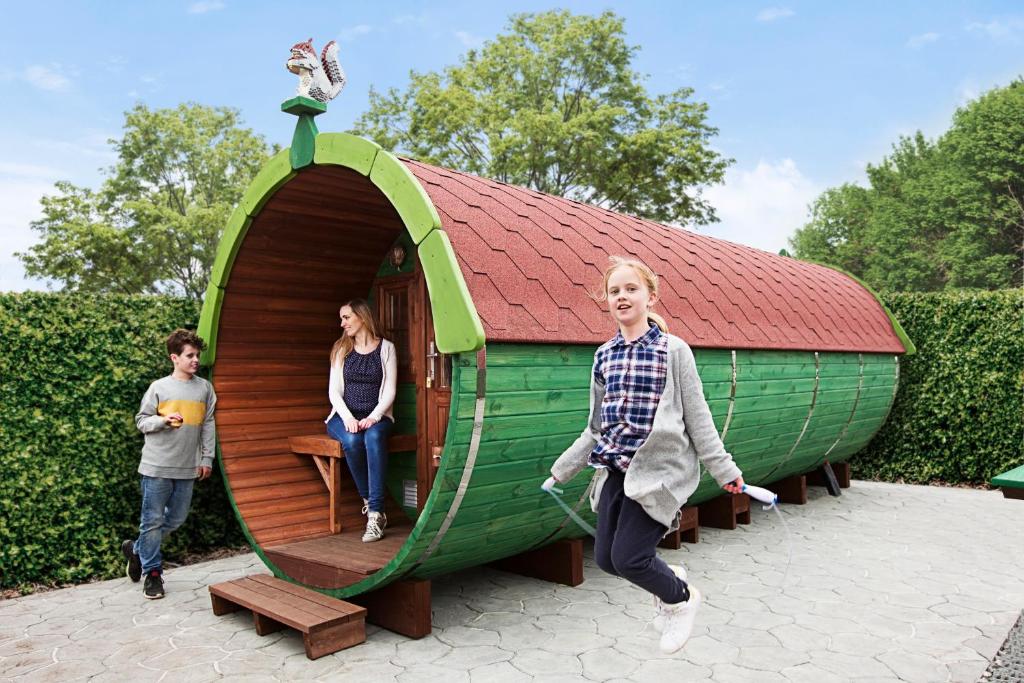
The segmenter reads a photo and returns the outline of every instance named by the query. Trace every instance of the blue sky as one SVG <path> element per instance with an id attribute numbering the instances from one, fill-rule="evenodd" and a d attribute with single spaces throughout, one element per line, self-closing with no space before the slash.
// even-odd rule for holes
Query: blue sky
<path id="1" fill-rule="evenodd" d="M 37 241 L 27 224 L 39 215 L 38 200 L 59 178 L 95 188 L 102 178 L 99 169 L 115 161 L 106 139 L 119 136 L 125 110 L 140 101 L 155 109 L 189 101 L 240 108 L 246 124 L 277 144 L 288 145 L 295 119 L 279 112 L 279 103 L 294 93 L 295 79 L 283 66 L 291 44 L 312 36 L 317 49 L 330 39 L 338 40 L 349 85 L 318 121 L 322 131 L 344 130 L 366 109 L 368 88 L 404 87 L 409 72 L 438 70 L 502 31 L 510 14 L 561 8 L 593 15 L 610 8 L 625 19 L 628 43 L 641 47 L 634 64 L 654 94 L 689 85 L 710 106 L 709 121 L 720 130 L 713 147 L 734 160 L 724 184 L 708 191 L 722 223 L 700 228 L 704 233 L 776 252 L 806 219 L 808 203 L 823 189 L 844 182 L 864 182 L 864 164 L 879 161 L 899 135 L 921 130 L 932 138 L 945 130 L 955 109 L 990 88 L 1024 75 L 1024 3 L 1007 1 L 947 2 L 644 2 L 431 2 L 259 2 L 235 0 L 166 0 L 160 3 L 96 2 L 6 3 L 0 28 L 0 250 L 0 291 L 43 288 L 42 282 L 27 280 L 13 253 Z"/>

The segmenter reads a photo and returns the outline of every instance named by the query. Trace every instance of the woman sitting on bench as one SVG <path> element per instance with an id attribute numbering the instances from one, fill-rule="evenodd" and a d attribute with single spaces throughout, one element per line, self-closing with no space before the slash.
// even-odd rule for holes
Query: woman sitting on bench
<path id="1" fill-rule="evenodd" d="M 368 517 L 362 542 L 380 541 L 387 523 L 384 511 L 385 476 L 388 456 L 388 437 L 394 423 L 393 410 L 397 384 L 397 360 L 394 343 L 380 337 L 374 317 L 366 301 L 362 299 L 355 299 L 340 307 L 342 335 L 333 345 L 330 356 L 329 397 L 333 408 L 326 421 L 328 434 L 341 443 L 347 463 L 363 502 L 362 513 Z"/>

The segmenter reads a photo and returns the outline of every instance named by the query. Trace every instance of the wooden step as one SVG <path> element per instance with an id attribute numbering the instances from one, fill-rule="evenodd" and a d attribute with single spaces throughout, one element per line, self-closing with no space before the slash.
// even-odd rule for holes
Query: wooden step
<path id="1" fill-rule="evenodd" d="M 319 588 L 335 589 L 354 584 L 378 571 L 394 558 L 411 533 L 412 523 L 403 517 L 389 514 L 389 523 L 381 540 L 371 543 L 361 542 L 363 528 L 354 526 L 343 530 L 339 533 L 307 540 L 285 543 L 263 548 L 268 560 L 288 575 L 301 583 Z"/>
<path id="2" fill-rule="evenodd" d="M 289 627 L 302 633 L 307 657 L 313 659 L 365 642 L 365 626 L 366 608 L 336 599 L 267 575 L 253 575 L 232 581 L 212 585 L 209 587 L 214 615 L 223 615 L 243 608 L 252 611 L 256 632 L 262 636 Z"/>

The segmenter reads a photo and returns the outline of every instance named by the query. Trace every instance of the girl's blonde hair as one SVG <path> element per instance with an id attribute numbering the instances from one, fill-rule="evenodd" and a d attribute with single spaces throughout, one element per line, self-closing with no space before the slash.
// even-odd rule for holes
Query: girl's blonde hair
<path id="1" fill-rule="evenodd" d="M 359 318 L 373 339 L 380 337 L 376 320 L 366 300 L 358 298 L 344 303 L 339 309 L 339 315 L 342 308 L 349 306 L 355 316 Z M 333 366 L 338 360 L 343 361 L 350 354 L 354 347 L 354 339 L 343 332 L 342 335 L 334 342 L 330 354 L 330 361 Z"/>
<path id="2" fill-rule="evenodd" d="M 658 276 L 646 265 L 638 260 L 615 256 L 610 256 L 610 264 L 604 272 L 601 291 L 593 295 L 596 300 L 600 302 L 608 301 L 607 291 L 608 283 L 613 272 L 622 267 L 630 267 L 640 276 L 651 293 L 657 296 L 659 292 L 658 287 Z M 668 332 L 668 324 L 662 316 L 648 309 L 647 317 L 657 325 L 662 332 Z"/>

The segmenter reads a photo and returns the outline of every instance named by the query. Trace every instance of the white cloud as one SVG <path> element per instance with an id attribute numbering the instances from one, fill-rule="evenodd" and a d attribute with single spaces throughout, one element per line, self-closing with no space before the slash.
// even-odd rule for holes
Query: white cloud
<path id="1" fill-rule="evenodd" d="M 203 1 L 195 2 L 190 5 L 187 10 L 189 14 L 204 14 L 213 11 L 224 10 L 225 4 L 219 0 L 205 0 Z"/>
<path id="2" fill-rule="evenodd" d="M 795 15 L 795 11 L 787 7 L 770 7 L 761 10 L 757 15 L 756 19 L 760 22 L 772 22 L 784 18 L 790 17 Z"/>
<path id="3" fill-rule="evenodd" d="M 70 87 L 71 82 L 62 72 L 60 64 L 52 63 L 49 65 L 31 65 L 27 67 L 22 75 L 22 79 L 31 85 L 37 88 L 49 91 L 65 91 Z"/>
<path id="4" fill-rule="evenodd" d="M 699 228 L 700 233 L 776 253 L 783 248 L 788 248 L 787 239 L 807 221 L 809 205 L 822 189 L 801 173 L 793 160 L 788 158 L 775 163 L 760 160 L 754 169 L 731 168 L 727 173 L 725 183 L 706 190 L 704 196 L 716 209 L 720 222 Z"/>
<path id="5" fill-rule="evenodd" d="M 469 48 L 478 48 L 482 46 L 484 42 L 483 38 L 473 35 L 468 32 L 459 30 L 453 33 L 463 46 Z"/>
<path id="6" fill-rule="evenodd" d="M 914 49 L 919 49 L 931 43 L 935 42 L 940 39 L 940 34 L 933 32 L 928 32 L 923 34 L 912 36 L 907 42 L 907 47 Z"/>
<path id="7" fill-rule="evenodd" d="M 987 23 L 973 22 L 967 25 L 966 28 L 969 32 L 986 35 L 991 39 L 998 42 L 1007 41 L 1016 41 L 1019 37 L 1019 33 L 1024 27 L 1024 19 L 1012 18 L 1005 21 L 993 20 Z"/>
<path id="8" fill-rule="evenodd" d="M 373 30 L 370 25 L 360 24 L 342 30 L 339 34 L 338 40 L 341 42 L 351 42 L 361 36 L 368 34 Z"/>
<path id="9" fill-rule="evenodd" d="M 21 262 L 14 256 L 14 252 L 25 251 L 38 241 L 38 235 L 30 229 L 29 223 L 42 215 L 39 199 L 45 194 L 53 192 L 53 185 L 37 179 L 15 180 L 4 178 L 0 181 L 0 206 L 4 207 L 0 215 L 0 291 L 45 290 L 45 282 L 26 277 Z M 13 177 L 28 176 L 46 170 L 41 167 L 31 167 L 14 164 L 5 164 L 0 174 Z"/>

